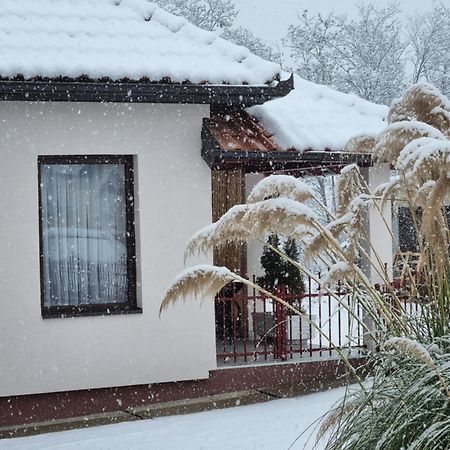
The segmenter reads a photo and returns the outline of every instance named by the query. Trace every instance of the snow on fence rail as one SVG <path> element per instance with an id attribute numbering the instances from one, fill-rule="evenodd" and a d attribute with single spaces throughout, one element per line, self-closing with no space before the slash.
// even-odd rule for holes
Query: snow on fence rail
<path id="1" fill-rule="evenodd" d="M 362 328 L 352 316 L 362 317 L 362 311 L 359 304 L 354 304 L 350 295 L 338 285 L 333 295 L 321 291 L 318 284 L 310 278 L 305 283 L 305 292 L 292 294 L 286 286 L 278 286 L 276 295 L 288 303 L 303 311 L 308 320 L 294 313 L 287 308 L 253 289 L 248 291 L 241 285 L 237 283 L 229 285 L 221 291 L 215 300 L 217 357 L 219 363 L 240 363 L 275 360 L 284 361 L 336 355 L 335 348 L 350 348 L 355 355 L 362 354 L 364 346 Z"/>

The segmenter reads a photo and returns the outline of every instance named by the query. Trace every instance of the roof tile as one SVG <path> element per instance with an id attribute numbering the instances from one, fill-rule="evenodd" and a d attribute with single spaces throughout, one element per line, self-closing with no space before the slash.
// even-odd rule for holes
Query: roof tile
<path id="1" fill-rule="evenodd" d="M 1 0 L 0 5 L 0 76 L 8 79 L 22 74 L 26 80 L 39 76 L 51 78 L 64 77 L 74 78 L 84 75 L 92 79 L 107 77 L 113 80 L 125 78 L 136 80 L 146 77 L 153 81 L 169 78 L 173 82 L 189 81 L 195 84 L 206 81 L 211 84 L 256 85 L 268 84 L 280 76 L 280 68 L 277 64 L 266 61 L 254 55 L 246 48 L 235 45 L 220 38 L 214 33 L 203 30 L 145 0 Z"/>

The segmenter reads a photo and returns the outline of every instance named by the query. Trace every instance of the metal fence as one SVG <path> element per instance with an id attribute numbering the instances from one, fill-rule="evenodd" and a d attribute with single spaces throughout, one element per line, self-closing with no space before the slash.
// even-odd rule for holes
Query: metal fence
<path id="1" fill-rule="evenodd" d="M 303 318 L 286 307 L 253 289 L 249 290 L 240 284 L 231 284 L 221 291 L 215 300 L 217 357 L 219 363 L 243 363 L 259 361 L 282 361 L 335 356 L 336 348 L 347 348 L 355 354 L 362 354 L 364 345 L 362 328 L 354 316 L 361 318 L 363 313 L 359 304 L 353 302 L 352 297 L 338 285 L 332 294 L 321 291 L 319 284 L 310 278 L 305 281 L 305 292 L 294 293 L 284 286 L 278 286 L 275 292 L 278 297 L 293 306 L 303 311 Z"/>

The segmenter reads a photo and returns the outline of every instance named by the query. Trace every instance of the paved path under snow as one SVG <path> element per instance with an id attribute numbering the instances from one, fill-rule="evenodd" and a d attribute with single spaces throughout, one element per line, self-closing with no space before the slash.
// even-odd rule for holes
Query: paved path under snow
<path id="1" fill-rule="evenodd" d="M 56 450 L 80 449 L 87 450 L 142 450 L 146 449 L 159 450 L 207 450 L 268 449 L 272 450 L 287 449 L 294 441 L 309 425 L 328 411 L 332 405 L 344 395 L 344 387 L 325 392 L 307 395 L 291 399 L 276 400 L 260 404 L 179 416 L 174 416 L 142 421 L 130 422 L 78 430 L 67 431 L 42 435 L 4 440 L 0 441 L 0 449 L 23 450 L 49 449 Z M 311 433 L 309 430 L 294 444 L 293 449 L 302 449 Z M 304 448 L 313 449 L 313 439 Z"/>

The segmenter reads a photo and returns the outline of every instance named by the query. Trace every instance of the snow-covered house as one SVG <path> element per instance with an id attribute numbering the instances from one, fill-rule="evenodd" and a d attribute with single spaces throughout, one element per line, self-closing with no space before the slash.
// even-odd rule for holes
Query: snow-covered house
<path id="1" fill-rule="evenodd" d="M 3 310 L 0 321 L 0 396 L 4 398 L 33 394 L 206 378 L 216 366 L 212 304 L 182 306 L 159 320 L 158 310 L 164 291 L 183 263 L 182 258 L 185 242 L 198 228 L 211 221 L 211 171 L 200 155 L 202 119 L 209 116 L 211 107 L 251 106 L 285 94 L 291 89 L 290 81 L 280 81 L 279 67 L 190 24 L 144 0 L 5 1 L 0 4 L 0 39 L 2 51 L 0 63 L 1 166 L 0 177 L 2 201 L 0 277 Z"/>
<path id="2" fill-rule="evenodd" d="M 235 389 L 251 386 L 251 373 L 241 385 L 229 373 L 221 375 L 217 370 L 213 302 L 182 304 L 159 318 L 158 310 L 165 291 L 174 275 L 182 269 L 185 241 L 198 229 L 242 197 L 254 180 L 252 173 L 279 167 L 298 169 L 319 164 L 345 164 L 356 157 L 336 153 L 348 135 L 333 143 L 333 136 L 342 127 L 319 126 L 318 135 L 328 136 L 318 148 L 312 140 L 302 148 L 281 129 L 277 119 L 291 128 L 292 109 L 304 102 L 286 97 L 288 108 L 283 118 L 275 102 L 258 109 L 257 105 L 288 94 L 293 88 L 293 79 L 282 74 L 280 67 L 164 11 L 145 0 L 19 0 L 3 0 L 0 5 L 0 103 L 1 167 L 0 275 L 2 311 L 0 318 L 0 425 L 12 425 L 118 408 L 133 404 L 193 395 L 202 391 L 219 392 L 225 380 Z M 312 92 L 309 107 L 328 101 L 328 108 L 338 108 L 335 119 L 355 123 L 355 116 L 381 127 L 381 112 L 348 95 L 342 102 L 327 97 L 339 94 L 307 85 L 298 79 L 298 94 Z M 277 378 L 280 369 L 275 367 L 270 375 Z M 355 132 L 373 131 L 355 126 Z M 214 255 L 219 260 L 230 256 Z"/>

